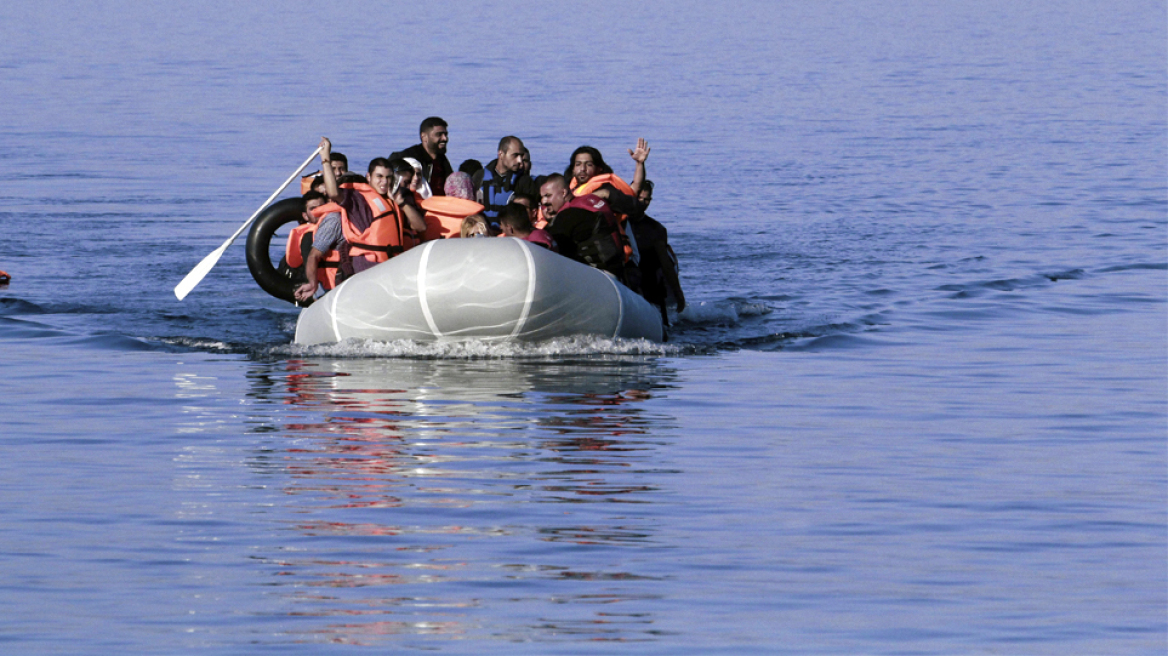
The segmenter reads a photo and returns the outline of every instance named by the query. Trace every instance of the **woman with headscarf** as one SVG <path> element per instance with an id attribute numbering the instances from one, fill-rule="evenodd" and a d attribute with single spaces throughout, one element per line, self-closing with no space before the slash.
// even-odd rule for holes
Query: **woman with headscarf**
<path id="1" fill-rule="evenodd" d="M 459 171 L 449 175 L 445 183 L 444 190 L 446 196 L 459 198 L 467 200 L 475 200 L 475 196 L 471 176 L 464 172 Z"/>

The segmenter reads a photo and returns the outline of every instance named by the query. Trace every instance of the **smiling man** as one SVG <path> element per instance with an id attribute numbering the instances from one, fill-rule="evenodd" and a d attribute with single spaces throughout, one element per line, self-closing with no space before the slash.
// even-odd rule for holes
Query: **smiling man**
<path id="1" fill-rule="evenodd" d="M 446 154 L 448 139 L 448 125 L 441 117 L 427 117 L 419 127 L 420 143 L 390 155 L 389 159 L 412 158 L 420 162 L 423 168 L 423 177 L 428 183 L 433 195 L 444 195 L 445 180 L 453 170 Z"/>

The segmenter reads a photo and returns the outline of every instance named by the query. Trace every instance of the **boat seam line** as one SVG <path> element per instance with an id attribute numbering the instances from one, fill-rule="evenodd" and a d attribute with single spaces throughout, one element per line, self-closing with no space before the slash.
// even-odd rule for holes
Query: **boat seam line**
<path id="1" fill-rule="evenodd" d="M 436 242 L 432 241 L 425 244 L 419 264 L 417 279 L 418 289 L 418 297 L 424 317 L 435 338 L 443 337 L 442 332 L 438 328 L 430 310 L 426 293 L 426 268 L 431 250 Z"/>
<path id="2" fill-rule="evenodd" d="M 619 290 L 618 284 L 614 276 L 605 272 L 601 271 L 601 274 L 609 281 L 617 295 L 618 313 L 618 318 L 615 330 L 612 339 L 617 339 L 622 329 L 624 310 L 624 305 L 622 296 Z"/>
<path id="3" fill-rule="evenodd" d="M 526 324 L 533 301 L 535 286 L 535 265 L 530 250 L 530 246 L 522 240 L 515 240 L 515 242 L 521 249 L 525 257 L 528 269 L 528 280 L 524 303 L 522 311 L 514 329 L 511 334 L 511 338 L 517 336 Z"/>
<path id="4" fill-rule="evenodd" d="M 340 289 L 345 285 L 342 284 L 332 291 L 332 296 L 330 308 L 330 319 L 335 338 L 335 341 L 340 342 L 341 338 L 337 320 L 336 308 L 340 293 Z"/>

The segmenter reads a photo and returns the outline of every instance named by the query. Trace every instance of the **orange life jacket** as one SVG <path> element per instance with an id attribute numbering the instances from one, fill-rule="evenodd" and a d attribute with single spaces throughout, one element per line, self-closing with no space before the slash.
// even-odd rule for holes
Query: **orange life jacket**
<path id="1" fill-rule="evenodd" d="M 312 173 L 302 176 L 300 180 L 301 192 L 301 196 L 311 190 L 312 184 L 315 178 L 322 174 L 320 170 Z"/>
<path id="2" fill-rule="evenodd" d="M 393 201 L 382 196 L 368 184 L 355 182 L 342 184 L 342 188 L 351 189 L 360 193 L 371 210 L 372 220 L 368 228 L 359 233 L 346 214 L 342 215 L 342 227 L 343 233 L 350 246 L 350 255 L 354 257 L 363 255 L 377 263 L 381 263 L 411 247 L 414 243 L 408 243 L 403 231 L 403 220 L 400 210 Z"/>
<path id="3" fill-rule="evenodd" d="M 294 268 L 302 266 L 305 262 L 305 258 L 311 247 L 312 242 L 318 223 L 305 223 L 294 228 L 289 236 L 286 247 L 285 258 L 288 265 Z M 326 253 L 324 258 L 318 265 L 316 272 L 317 281 L 326 291 L 335 287 L 342 255 L 338 249 L 332 249 Z M 345 220 L 346 212 L 342 207 L 334 203 L 327 203 L 312 210 L 311 214 L 319 220 L 328 214 L 334 212 L 340 212 L 342 219 L 342 226 Z"/>
<path id="4" fill-rule="evenodd" d="M 636 199 L 637 194 L 633 191 L 630 185 L 614 174 L 602 174 L 593 177 L 583 184 L 577 186 L 572 189 L 574 195 L 579 196 L 590 194 L 605 184 L 611 184 L 619 191 Z M 575 177 L 573 177 L 571 182 L 575 183 Z"/>
<path id="5" fill-rule="evenodd" d="M 425 213 L 424 217 L 427 228 L 422 240 L 427 241 L 444 238 L 460 238 L 461 223 L 467 217 L 483 211 L 484 206 L 476 202 L 451 196 L 435 196 L 420 201 L 419 205 Z"/>

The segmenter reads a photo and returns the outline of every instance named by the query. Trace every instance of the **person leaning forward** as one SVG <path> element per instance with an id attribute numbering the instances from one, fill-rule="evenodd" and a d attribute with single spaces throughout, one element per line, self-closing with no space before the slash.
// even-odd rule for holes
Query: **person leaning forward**
<path id="1" fill-rule="evenodd" d="M 504 207 L 500 212 L 498 218 L 502 232 L 502 236 L 513 237 L 538 244 L 553 252 L 557 252 L 555 242 L 551 235 L 546 230 L 535 228 L 531 223 L 527 207 L 517 203 L 513 203 Z"/>
<path id="2" fill-rule="evenodd" d="M 557 173 L 549 176 L 541 188 L 541 206 L 544 216 L 549 222 L 546 229 L 557 245 L 560 254 L 588 265 L 608 271 L 624 283 L 627 240 L 619 228 L 619 221 L 606 200 L 593 194 L 574 196 L 563 176 Z"/>
<path id="3" fill-rule="evenodd" d="M 324 194 L 311 190 L 303 196 L 305 207 L 303 214 L 304 223 L 296 227 L 289 236 L 285 257 L 288 264 L 294 267 L 303 265 L 307 281 L 295 289 L 294 294 L 297 301 L 304 302 L 313 298 L 319 285 L 327 291 L 333 288 L 352 272 L 348 254 L 348 245 L 344 238 L 342 225 L 344 209 L 337 204 L 328 202 Z"/>
<path id="4" fill-rule="evenodd" d="M 401 188 L 391 191 L 394 178 L 388 159 L 376 158 L 369 163 L 368 172 L 363 182 L 348 182 L 338 185 L 330 163 L 331 143 L 327 138 L 322 138 L 320 146 L 321 150 L 322 170 L 327 196 L 345 210 L 342 216 L 343 235 L 349 244 L 354 273 L 358 273 L 401 253 L 416 243 L 408 237 L 407 229 L 421 234 L 425 232 L 425 221 L 415 212 L 407 218 L 399 207 L 409 189 Z"/>

